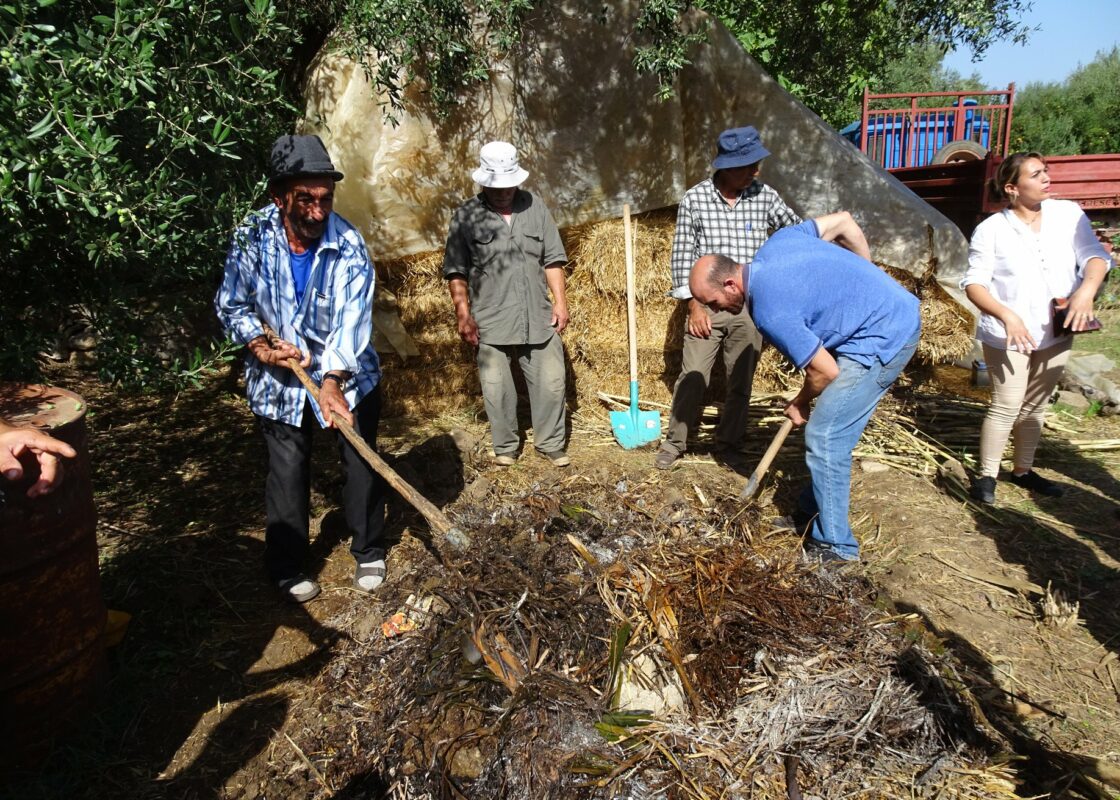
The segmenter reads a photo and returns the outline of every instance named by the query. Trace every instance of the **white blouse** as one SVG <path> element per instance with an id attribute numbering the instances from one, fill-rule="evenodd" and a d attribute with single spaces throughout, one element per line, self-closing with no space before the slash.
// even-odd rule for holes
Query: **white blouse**
<path id="1" fill-rule="evenodd" d="M 1050 306 L 1052 299 L 1069 296 L 1081 283 L 1084 267 L 1091 258 L 1100 257 L 1111 268 L 1110 255 L 1096 237 L 1081 207 L 1071 201 L 1048 199 L 1042 202 L 1040 231 L 1036 234 L 1009 209 L 988 217 L 974 231 L 969 248 L 969 267 L 960 285 L 962 289 L 971 284 L 983 285 L 1002 304 L 1010 308 L 1021 318 L 1040 349 L 1048 347 L 1069 334 L 1054 334 Z M 1007 348 L 1007 336 L 1002 321 L 990 315 L 982 314 L 977 327 L 977 339 L 994 347 Z"/>

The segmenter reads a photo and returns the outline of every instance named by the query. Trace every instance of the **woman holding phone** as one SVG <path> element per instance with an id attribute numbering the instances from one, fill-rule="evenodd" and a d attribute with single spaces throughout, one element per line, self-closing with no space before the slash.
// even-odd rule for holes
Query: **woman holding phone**
<path id="1" fill-rule="evenodd" d="M 1040 495 L 1062 496 L 1062 487 L 1032 471 L 1035 452 L 1041 435 L 1044 412 L 1070 354 L 1072 334 L 1098 327 L 1092 303 L 1111 264 L 1110 256 L 1097 239 L 1084 212 L 1076 203 L 1049 198 L 1050 180 L 1044 159 L 1034 152 L 1007 155 L 997 170 L 992 189 L 997 197 L 1008 200 L 1008 208 L 987 218 L 976 228 L 970 244 L 969 267 L 961 283 L 970 301 L 982 312 L 977 331 L 991 380 L 992 400 L 980 432 L 980 473 L 972 488 L 972 497 L 984 503 L 993 504 L 1000 462 L 1009 436 L 1013 433 L 1013 469 L 1010 481 Z M 1065 318 L 1054 321 L 1055 300 L 1065 307 Z"/>

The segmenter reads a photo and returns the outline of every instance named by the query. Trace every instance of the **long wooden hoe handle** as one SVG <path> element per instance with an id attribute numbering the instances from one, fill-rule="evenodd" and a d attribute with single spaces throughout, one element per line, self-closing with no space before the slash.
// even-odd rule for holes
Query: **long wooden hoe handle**
<path id="1" fill-rule="evenodd" d="M 361 437 L 350 423 L 332 411 L 332 420 L 343 435 L 354 447 L 366 462 L 394 489 L 422 514 L 432 527 L 445 537 L 456 549 L 461 549 L 468 541 L 462 532 L 455 528 L 445 514 L 422 495 L 389 466 Z M 288 359 L 288 365 L 318 405 L 319 401 L 319 388 L 296 359 Z"/>
<path id="2" fill-rule="evenodd" d="M 780 427 L 755 470 L 750 477 L 740 496 L 740 500 L 745 501 L 750 499 L 755 494 L 761 481 L 771 464 L 793 425 L 793 421 L 787 418 Z"/>

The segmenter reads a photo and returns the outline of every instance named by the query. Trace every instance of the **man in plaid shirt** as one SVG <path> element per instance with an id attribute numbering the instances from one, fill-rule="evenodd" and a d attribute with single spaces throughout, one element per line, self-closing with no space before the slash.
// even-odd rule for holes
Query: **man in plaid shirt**
<path id="1" fill-rule="evenodd" d="M 688 285 L 690 268 L 702 255 L 717 254 L 733 259 L 737 263 L 748 264 L 773 230 L 801 223 L 801 218 L 785 204 L 775 190 L 757 180 L 763 158 L 769 155 L 754 126 L 725 130 L 719 137 L 713 175 L 687 191 L 680 202 L 671 257 L 672 297 L 688 302 L 688 315 L 683 339 L 682 370 L 674 388 L 668 432 L 655 458 L 656 467 L 667 470 L 686 452 L 689 429 L 697 423 L 716 356 L 722 351 L 727 377 L 727 395 L 715 438 L 715 450 L 734 455 L 743 445 L 753 378 L 763 340 L 745 309 L 736 315 L 726 311 L 713 312 L 692 298 Z"/>

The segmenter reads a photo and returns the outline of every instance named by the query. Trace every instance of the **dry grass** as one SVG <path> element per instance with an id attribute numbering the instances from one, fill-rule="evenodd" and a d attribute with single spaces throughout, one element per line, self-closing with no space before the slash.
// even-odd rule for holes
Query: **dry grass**
<path id="1" fill-rule="evenodd" d="M 392 798 L 441 796 L 440 787 L 454 786 L 458 798 L 592 798 L 625 795 L 694 798 L 743 795 L 764 800 L 805 796 L 992 798 L 1017 796 L 1007 767 L 991 763 L 969 738 L 968 710 L 928 698 L 947 696 L 941 659 L 909 639 L 909 615 L 886 615 L 871 606 L 862 583 L 843 574 L 814 570 L 795 562 L 787 545 L 751 536 L 762 527 L 759 511 L 718 496 L 700 507 L 668 491 L 659 478 L 603 484 L 575 477 L 545 489 L 505 472 L 487 505 L 457 504 L 456 515 L 476 533 L 478 546 L 458 563 L 459 575 L 426 584 L 448 610 L 399 640 L 352 641 L 341 649 L 299 718 L 318 721 L 294 739 L 305 753 L 319 754 L 325 779 L 337 787 L 376 765 Z M 684 701 L 651 715 L 619 706 L 621 681 L 643 679 L 650 689 L 681 686 Z M 641 659 L 654 664 L 653 679 L 636 677 Z M 420 553 L 415 569 L 430 573 Z"/>

